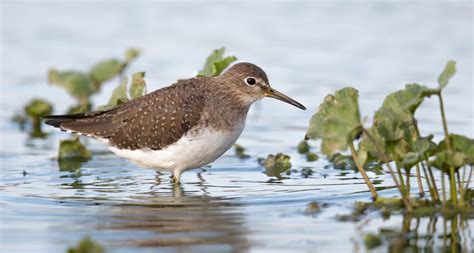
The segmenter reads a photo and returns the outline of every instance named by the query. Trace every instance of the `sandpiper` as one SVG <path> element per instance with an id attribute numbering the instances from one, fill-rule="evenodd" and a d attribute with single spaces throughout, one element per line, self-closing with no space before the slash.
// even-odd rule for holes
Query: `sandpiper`
<path id="1" fill-rule="evenodd" d="M 54 115 L 45 117 L 48 124 L 68 132 L 93 137 L 101 140 L 106 143 L 111 151 L 136 163 L 141 166 L 153 168 L 162 171 L 170 171 L 173 176 L 173 182 L 179 183 L 182 172 L 203 166 L 215 160 L 231 147 L 243 131 L 248 110 L 253 103 L 265 97 L 275 98 L 305 110 L 303 105 L 271 87 L 264 71 L 256 65 L 249 63 L 238 63 L 219 76 L 213 77 L 197 77 L 181 81 L 120 105 L 109 110 L 67 115 Z"/>

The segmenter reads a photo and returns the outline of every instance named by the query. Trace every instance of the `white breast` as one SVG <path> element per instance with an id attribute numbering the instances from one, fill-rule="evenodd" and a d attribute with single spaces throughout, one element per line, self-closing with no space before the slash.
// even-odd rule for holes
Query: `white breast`
<path id="1" fill-rule="evenodd" d="M 119 149 L 111 146 L 109 149 L 118 155 L 126 158 L 142 166 L 154 168 L 160 170 L 170 171 L 178 175 L 183 171 L 200 167 L 214 161 L 229 149 L 233 145 L 240 135 L 244 127 L 245 123 L 244 120 L 231 131 L 222 131 L 211 129 L 202 129 L 198 131 L 191 131 L 191 134 L 187 134 L 182 137 L 175 143 L 161 150 L 131 150 Z"/>

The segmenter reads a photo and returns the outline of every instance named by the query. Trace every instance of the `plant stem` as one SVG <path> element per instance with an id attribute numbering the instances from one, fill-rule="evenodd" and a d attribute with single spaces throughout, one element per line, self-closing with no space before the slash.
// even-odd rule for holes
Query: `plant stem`
<path id="1" fill-rule="evenodd" d="M 428 170 L 429 176 L 430 174 L 431 181 L 434 191 L 436 198 L 439 202 L 440 199 L 437 186 L 436 183 L 431 167 L 428 162 L 428 158 L 425 153 L 424 158 L 425 156 L 426 165 Z M 423 164 L 422 162 L 422 165 L 424 168 Z"/>
<path id="2" fill-rule="evenodd" d="M 372 196 L 373 200 L 376 200 L 378 196 L 376 191 L 372 183 L 368 177 L 362 165 L 359 164 L 357 157 L 358 155 L 352 142 L 350 142 L 349 145 L 349 147 L 351 151 L 352 157 L 356 166 L 364 179 L 364 180 L 369 188 L 370 191 Z"/>
<path id="3" fill-rule="evenodd" d="M 430 181 L 429 174 L 428 174 L 426 169 L 424 165 L 423 166 L 423 162 L 421 162 L 423 171 L 425 176 L 425 178 L 428 188 L 429 191 L 434 202 L 436 198 L 435 195 L 436 197 L 436 195 L 433 188 L 432 187 Z"/>
<path id="4" fill-rule="evenodd" d="M 378 144 L 371 135 L 365 128 L 363 128 L 363 132 L 375 146 L 382 157 L 382 159 L 388 168 L 393 180 L 401 195 L 403 200 L 406 207 L 409 212 L 412 211 L 412 208 L 409 200 L 405 194 L 404 195 L 404 191 L 401 187 L 395 175 L 394 171 L 390 165 L 389 161 L 387 157 Z"/>
<path id="5" fill-rule="evenodd" d="M 442 170 L 441 175 L 442 189 L 442 193 L 443 207 L 446 208 L 446 195 L 445 178 L 444 173 Z"/>
<path id="6" fill-rule="evenodd" d="M 463 206 L 464 198 L 464 191 L 462 186 L 462 182 L 460 176 L 459 169 L 456 173 L 458 185 L 459 190 L 460 194 L 460 196 L 459 200 L 460 206 Z"/>
<path id="7" fill-rule="evenodd" d="M 420 197 L 424 198 L 424 191 L 421 179 L 421 176 L 419 164 L 418 162 L 416 165 L 416 174 L 418 186 L 419 187 Z"/>
<path id="8" fill-rule="evenodd" d="M 441 114 L 442 121 L 446 144 L 448 151 L 452 151 L 450 137 L 449 139 L 449 134 L 447 124 L 447 122 L 444 109 L 444 104 L 442 96 L 441 91 L 439 91 L 438 95 Z M 454 175 L 454 168 L 455 167 L 451 166 L 449 171 L 450 175 L 450 194 L 454 205 L 457 205 L 457 193 Z"/>
<path id="9" fill-rule="evenodd" d="M 468 190 L 471 179 L 473 172 L 473 167 L 471 164 L 470 169 L 470 173 L 467 175 L 469 175 L 467 180 L 466 182 L 465 189 Z"/>
<path id="10" fill-rule="evenodd" d="M 457 205 L 457 194 L 455 178 L 454 173 L 455 175 L 454 167 L 451 166 L 450 168 L 450 172 L 449 176 L 450 180 L 450 191 L 451 199 L 454 205 Z"/>
<path id="11" fill-rule="evenodd" d="M 439 201 L 440 197 L 439 199 L 438 189 L 432 172 L 431 167 L 428 162 L 428 157 L 425 152 L 424 154 L 423 152 L 423 158 L 425 162 L 426 160 L 429 176 L 427 176 L 426 171 L 426 169 L 422 160 L 421 165 L 424 171 L 427 178 L 428 186 L 431 194 L 434 201 Z M 418 125 L 416 120 L 414 120 L 413 125 L 414 125 L 417 136 L 419 138 L 421 137 Z M 431 180 L 431 184 L 430 184 L 428 180 Z"/>

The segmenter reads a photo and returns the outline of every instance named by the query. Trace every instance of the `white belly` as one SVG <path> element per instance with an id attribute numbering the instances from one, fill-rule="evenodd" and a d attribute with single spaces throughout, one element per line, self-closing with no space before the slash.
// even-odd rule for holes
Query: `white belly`
<path id="1" fill-rule="evenodd" d="M 158 170 L 164 170 L 179 174 L 183 171 L 200 167 L 212 162 L 218 158 L 224 153 L 233 145 L 240 135 L 244 127 L 244 121 L 231 131 L 219 131 L 211 129 L 205 129 L 185 135 L 176 142 L 161 150 L 130 150 L 120 149 L 110 146 L 110 150 L 120 156 L 128 159 L 141 166 L 154 168 Z"/>

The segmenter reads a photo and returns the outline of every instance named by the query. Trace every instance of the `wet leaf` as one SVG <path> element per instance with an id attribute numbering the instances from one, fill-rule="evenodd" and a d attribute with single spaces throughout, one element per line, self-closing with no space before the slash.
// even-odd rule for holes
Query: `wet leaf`
<path id="1" fill-rule="evenodd" d="M 471 139 L 461 135 L 454 134 L 450 134 L 449 136 L 452 149 L 455 151 L 463 153 L 466 155 L 466 163 L 472 165 L 474 165 L 474 139 Z M 445 139 L 438 144 L 438 150 L 447 150 L 446 143 Z"/>
<path id="2" fill-rule="evenodd" d="M 90 71 L 90 75 L 91 77 L 95 82 L 100 84 L 106 81 L 111 79 L 121 73 L 122 69 L 123 69 L 124 65 L 122 62 L 117 59 L 110 59 L 102 61 L 101 61 L 92 67 Z"/>
<path id="3" fill-rule="evenodd" d="M 262 163 L 264 166 L 266 170 L 266 174 L 269 176 L 274 176 L 279 177 L 282 172 L 288 171 L 291 167 L 290 158 L 291 157 L 282 153 L 278 153 L 275 155 L 271 154 L 267 156 L 267 157 Z"/>
<path id="4" fill-rule="evenodd" d="M 306 160 L 309 162 L 317 161 L 319 158 L 319 156 L 315 153 L 311 152 L 307 152 L 309 153 L 306 153 Z"/>
<path id="5" fill-rule="evenodd" d="M 298 145 L 297 147 L 298 153 L 303 154 L 305 154 L 309 152 L 310 148 L 309 143 L 308 145 L 307 141 L 301 141 Z"/>
<path id="6" fill-rule="evenodd" d="M 322 104 L 319 107 L 318 111 L 311 117 L 306 135 L 306 139 L 317 139 L 322 138 L 323 134 L 323 125 L 325 119 L 329 113 L 329 109 L 333 107 L 335 98 L 334 95 L 327 95 L 324 99 Z"/>
<path id="7" fill-rule="evenodd" d="M 70 159 L 86 161 L 90 159 L 91 159 L 92 156 L 90 151 L 80 142 L 79 138 L 74 138 L 76 139 L 63 140 L 60 142 L 58 160 L 66 160 Z"/>
<path id="8" fill-rule="evenodd" d="M 50 69 L 48 76 L 48 80 L 50 84 L 54 84 L 65 88 L 68 93 L 73 97 L 80 101 L 80 102 L 87 101 L 90 96 L 94 93 L 98 91 L 98 87 L 92 80 L 89 76 L 83 73 L 75 71 L 58 71 L 54 69 Z"/>
<path id="9" fill-rule="evenodd" d="M 202 70 L 198 72 L 198 76 L 205 77 L 211 77 L 220 75 L 231 63 L 237 60 L 238 59 L 234 56 L 226 57 L 224 58 L 225 49 L 223 46 L 222 48 L 214 50 L 208 57 L 206 61 Z"/>
<path id="10" fill-rule="evenodd" d="M 382 243 L 382 241 L 379 235 L 377 235 L 369 233 L 364 236 L 364 241 L 365 247 L 369 250 L 375 249 L 375 248 L 379 247 Z"/>
<path id="11" fill-rule="evenodd" d="M 143 96 L 145 92 L 146 86 L 145 79 L 144 81 L 145 73 L 146 72 L 138 72 L 132 75 L 132 83 L 130 87 L 130 98 L 133 99 Z"/>
<path id="12" fill-rule="evenodd" d="M 440 90 L 444 89 L 447 85 L 450 79 L 456 72 L 456 62 L 454 61 L 448 61 L 444 69 L 438 78 L 439 90 Z"/>
<path id="13" fill-rule="evenodd" d="M 449 172 L 451 167 L 452 167 L 456 170 L 463 166 L 467 164 L 468 159 L 467 155 L 462 152 L 445 150 L 444 151 L 437 152 L 435 156 L 435 160 L 430 162 L 430 164 L 434 167 L 446 172 Z"/>
<path id="14" fill-rule="evenodd" d="M 31 117 L 38 118 L 44 116 L 49 115 L 52 113 L 53 107 L 51 103 L 45 100 L 41 99 L 32 99 L 24 108 L 26 114 Z"/>
<path id="15" fill-rule="evenodd" d="M 84 237 L 86 238 L 81 239 L 76 247 L 72 247 L 68 249 L 67 253 L 105 253 L 105 252 L 102 246 L 88 237 Z"/>
<path id="16" fill-rule="evenodd" d="M 319 110 L 310 122 L 310 128 L 307 134 L 307 137 L 315 139 L 320 137 L 322 140 L 322 152 L 327 155 L 333 154 L 339 150 L 345 150 L 348 148 L 348 144 L 361 134 L 362 128 L 358 104 L 358 93 L 356 89 L 347 87 L 340 90 L 336 91 L 335 96 L 327 96 L 324 101 Z"/>

